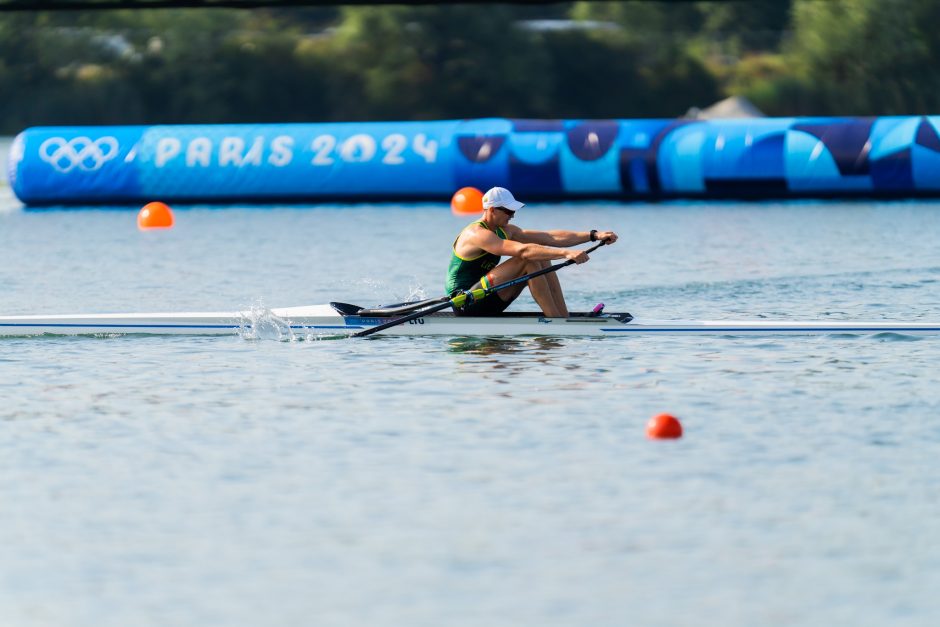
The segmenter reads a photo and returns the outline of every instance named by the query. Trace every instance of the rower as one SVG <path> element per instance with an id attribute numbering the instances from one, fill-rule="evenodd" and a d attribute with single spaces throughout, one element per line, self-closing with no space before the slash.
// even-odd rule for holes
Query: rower
<path id="1" fill-rule="evenodd" d="M 552 260 L 567 259 L 579 264 L 587 262 L 590 257 L 581 250 L 566 250 L 571 246 L 606 239 L 609 245 L 617 241 L 617 234 L 611 231 L 526 230 L 509 223 L 525 204 L 515 199 L 508 189 L 493 186 L 482 198 L 483 213 L 480 219 L 465 227 L 454 241 L 445 289 L 451 297 L 465 290 L 485 288 L 504 283 L 547 267 Z M 556 273 L 548 273 L 530 280 L 526 283 L 504 289 L 484 299 L 472 302 L 454 312 L 458 315 L 477 316 L 492 316 L 501 314 L 521 293 L 526 284 L 545 317 L 568 317 L 568 311 L 560 284 Z M 500 263 L 501 256 L 509 256 L 508 260 Z"/>

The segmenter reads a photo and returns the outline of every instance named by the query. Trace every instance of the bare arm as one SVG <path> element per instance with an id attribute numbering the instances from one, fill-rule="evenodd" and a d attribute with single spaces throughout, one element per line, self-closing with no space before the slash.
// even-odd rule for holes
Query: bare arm
<path id="1" fill-rule="evenodd" d="M 570 259 L 582 263 L 588 260 L 588 256 L 579 250 L 567 250 L 563 248 L 531 242 L 523 242 L 510 239 L 504 240 L 486 229 L 476 229 L 466 235 L 466 243 L 490 253 L 502 256 L 519 257 L 529 261 L 548 261 L 558 259 Z"/>
<path id="2" fill-rule="evenodd" d="M 568 247 L 592 241 L 590 230 L 585 232 L 564 230 L 538 231 L 517 228 L 513 233 L 513 238 L 520 242 L 537 244 L 545 246 L 562 247 Z M 596 231 L 595 236 L 596 240 L 608 239 L 611 244 L 617 241 L 617 234 L 611 231 Z"/>

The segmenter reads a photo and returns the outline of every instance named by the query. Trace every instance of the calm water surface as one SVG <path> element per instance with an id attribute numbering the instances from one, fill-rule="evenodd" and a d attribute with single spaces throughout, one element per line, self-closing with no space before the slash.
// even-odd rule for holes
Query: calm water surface
<path id="1" fill-rule="evenodd" d="M 940 373 L 940 338 L 877 337 L 505 339 L 411 338 L 300 342 L 230 338 L 54 338 L 0 339 L 0 625 L 482 625 L 931 626 L 940 624 Z M 133 211 L 0 212 L 0 310 L 4 314 L 237 309 L 344 301 L 367 305 L 440 294 L 451 241 L 464 222 L 439 205 L 296 208 L 180 208 L 173 231 L 138 233 Z M 615 228 L 622 241 L 559 275 L 574 309 L 599 302 L 649 318 L 748 318 L 940 321 L 940 204 L 801 203 L 793 204 L 534 205 L 518 214 L 522 227 Z M 687 436 L 678 442 L 648 442 L 643 431 L 647 418 L 665 410 L 682 418 Z"/>

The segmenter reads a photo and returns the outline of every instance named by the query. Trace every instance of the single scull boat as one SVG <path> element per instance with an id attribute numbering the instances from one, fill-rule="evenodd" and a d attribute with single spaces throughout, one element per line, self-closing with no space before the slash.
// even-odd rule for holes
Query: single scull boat
<path id="1" fill-rule="evenodd" d="M 573 313 L 567 318 L 546 318 L 540 313 L 508 313 L 493 317 L 457 317 L 451 312 L 434 312 L 382 330 L 380 335 L 514 336 L 620 336 L 640 334 L 713 335 L 759 335 L 869 334 L 888 333 L 911 335 L 940 334 L 940 323 L 917 322 L 785 321 L 752 320 L 748 321 L 719 320 L 713 321 L 663 321 L 634 319 L 629 313 Z M 0 317 L 0 336 L 71 335 L 113 335 L 136 334 L 161 335 L 220 335 L 249 334 L 261 324 L 272 325 L 291 335 L 316 337 L 339 335 L 352 335 L 402 317 L 402 312 L 414 310 L 415 303 L 368 310 L 341 303 L 274 309 L 260 316 L 258 312 L 135 313 L 130 314 L 28 315 Z"/>

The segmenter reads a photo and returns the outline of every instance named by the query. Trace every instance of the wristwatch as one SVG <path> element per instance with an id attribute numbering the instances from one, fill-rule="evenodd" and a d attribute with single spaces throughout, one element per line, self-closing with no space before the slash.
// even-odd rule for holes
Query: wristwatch
<path id="1" fill-rule="evenodd" d="M 593 228 L 590 232 L 590 241 L 592 242 L 597 241 L 597 230 Z"/>

